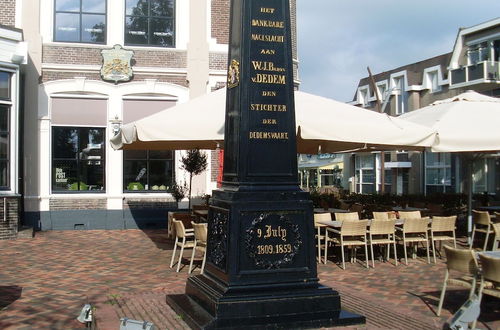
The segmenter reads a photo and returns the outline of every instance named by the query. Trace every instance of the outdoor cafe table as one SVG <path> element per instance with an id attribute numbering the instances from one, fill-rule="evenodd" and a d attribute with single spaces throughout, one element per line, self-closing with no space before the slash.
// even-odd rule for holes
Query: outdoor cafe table
<path id="1" fill-rule="evenodd" d="M 477 252 L 477 255 L 481 254 L 486 256 L 495 258 L 496 259 L 500 259 L 500 250 L 498 251 L 483 251 Z"/>
<path id="2" fill-rule="evenodd" d="M 330 220 L 319 220 L 318 223 L 335 228 L 340 228 L 343 222 L 344 221 L 338 221 L 334 220 L 328 221 Z M 395 224 L 398 225 L 403 225 L 405 220 L 403 219 L 396 219 Z M 373 219 L 365 219 L 369 221 L 368 222 L 367 226 L 369 227 L 370 226 Z M 428 218 L 429 223 L 431 223 L 432 219 Z M 357 220 L 351 220 L 354 221 L 359 221 Z"/>
<path id="3" fill-rule="evenodd" d="M 193 210 L 193 214 L 198 217 L 199 220 L 204 219 L 206 221 L 208 214 L 208 210 L 206 209 L 201 209 L 197 210 Z"/>
<path id="4" fill-rule="evenodd" d="M 314 213 L 347 213 L 351 211 L 347 210 L 335 208 L 330 208 L 326 209 L 322 208 L 314 208 Z"/>
<path id="5" fill-rule="evenodd" d="M 397 206 L 392 208 L 393 211 L 418 211 L 425 212 L 430 210 L 427 208 L 409 207 L 405 207 Z"/>
<path id="6" fill-rule="evenodd" d="M 475 209 L 483 211 L 494 212 L 500 212 L 500 206 L 478 206 L 480 207 L 476 207 Z"/>

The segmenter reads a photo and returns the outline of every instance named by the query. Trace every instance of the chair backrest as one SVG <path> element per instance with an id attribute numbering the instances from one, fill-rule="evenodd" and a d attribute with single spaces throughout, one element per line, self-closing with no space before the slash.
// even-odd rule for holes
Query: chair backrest
<path id="1" fill-rule="evenodd" d="M 492 224 L 493 229 L 495 234 L 495 238 L 496 237 L 500 238 L 500 222 L 499 222 Z M 500 218 L 500 215 L 499 216 Z"/>
<path id="2" fill-rule="evenodd" d="M 406 233 L 426 233 L 428 229 L 428 225 L 429 221 L 428 218 L 407 218 L 404 220 L 403 227 L 403 231 Z"/>
<path id="3" fill-rule="evenodd" d="M 402 219 L 420 219 L 421 217 L 421 212 L 419 211 L 399 211 L 399 218 Z"/>
<path id="4" fill-rule="evenodd" d="M 478 265 L 477 260 L 475 257 L 475 251 L 468 249 L 457 249 L 450 246 L 445 245 L 444 247 L 445 251 L 447 268 L 450 270 L 458 271 L 472 275 L 476 274 L 478 270 Z"/>
<path id="5" fill-rule="evenodd" d="M 500 259 L 496 258 L 480 253 L 479 255 L 480 263 L 481 261 L 482 274 L 485 279 L 489 281 L 495 282 L 496 285 L 500 284 Z"/>
<path id="6" fill-rule="evenodd" d="M 378 220 L 388 220 L 389 218 L 389 212 L 378 212 L 374 211 L 373 213 L 372 211 L 373 219 Z"/>
<path id="7" fill-rule="evenodd" d="M 377 219 L 375 219 L 371 221 L 370 230 L 370 234 L 375 235 L 377 235 L 394 234 L 395 230 L 395 224 L 396 220 L 392 219 L 383 220 Z"/>
<path id="8" fill-rule="evenodd" d="M 458 216 L 449 216 L 447 217 L 435 216 L 432 218 L 431 229 L 434 232 L 441 232 L 454 231 L 455 229 L 455 225 L 457 217 Z"/>
<path id="9" fill-rule="evenodd" d="M 206 243 L 207 239 L 207 225 L 203 223 L 198 223 L 192 222 L 193 227 L 194 231 L 194 235 L 196 240 L 201 242 L 202 243 Z"/>
<path id="10" fill-rule="evenodd" d="M 332 219 L 331 213 L 325 212 L 327 213 L 315 213 L 314 216 L 314 224 L 315 226 L 319 225 L 321 226 L 324 224 L 319 224 L 316 222 L 321 221 L 331 221 Z"/>
<path id="11" fill-rule="evenodd" d="M 341 226 L 341 235 L 344 236 L 365 236 L 366 238 L 366 229 L 368 222 L 368 220 L 361 220 L 359 221 L 343 221 L 342 225 Z"/>
<path id="12" fill-rule="evenodd" d="M 174 223 L 176 236 L 179 238 L 184 238 L 186 234 L 185 227 L 182 221 L 174 219 L 171 221 Z"/>
<path id="13" fill-rule="evenodd" d="M 340 221 L 348 221 L 359 220 L 359 216 L 358 212 L 348 212 L 346 213 L 334 213 L 335 215 L 335 220 Z"/>
<path id="14" fill-rule="evenodd" d="M 473 223 L 483 225 L 490 225 L 491 221 L 491 218 L 488 212 L 486 211 L 484 211 L 472 210 L 472 217 Z"/>

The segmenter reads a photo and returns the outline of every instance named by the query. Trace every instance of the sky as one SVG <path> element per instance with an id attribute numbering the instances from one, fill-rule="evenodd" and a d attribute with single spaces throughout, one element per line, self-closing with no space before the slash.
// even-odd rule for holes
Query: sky
<path id="1" fill-rule="evenodd" d="M 297 25 L 300 90 L 345 102 L 352 101 L 360 79 L 368 76 L 367 66 L 375 74 L 420 61 L 452 51 L 460 27 L 470 27 L 500 17 L 500 0 L 316 0 L 297 0 Z"/>

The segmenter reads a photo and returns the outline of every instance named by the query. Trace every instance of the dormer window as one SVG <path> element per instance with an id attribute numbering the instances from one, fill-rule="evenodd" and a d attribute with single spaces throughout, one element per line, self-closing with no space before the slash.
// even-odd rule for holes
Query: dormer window
<path id="1" fill-rule="evenodd" d="M 432 93 L 440 92 L 442 89 L 441 85 L 439 83 L 439 78 L 438 71 L 434 71 L 427 73 L 427 85 L 430 90 L 431 94 Z"/>
<path id="2" fill-rule="evenodd" d="M 363 89 L 359 89 L 359 103 L 361 103 L 365 108 L 369 103 L 368 89 L 363 87 Z"/>

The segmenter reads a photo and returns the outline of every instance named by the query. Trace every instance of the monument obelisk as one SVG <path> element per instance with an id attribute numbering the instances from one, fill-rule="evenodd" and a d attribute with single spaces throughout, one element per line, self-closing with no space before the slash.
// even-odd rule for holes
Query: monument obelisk
<path id="1" fill-rule="evenodd" d="M 222 188 L 213 192 L 208 218 L 207 259 L 204 274 L 191 277 L 187 280 L 185 295 L 168 296 L 167 301 L 192 327 L 205 329 L 274 327 L 279 328 L 316 327 L 364 323 L 364 317 L 342 311 L 339 293 L 330 288 L 320 285 L 317 276 L 312 205 L 308 194 L 300 189 L 298 183 L 292 54 L 289 0 L 231 0 L 231 12 L 224 151 L 224 171 Z"/>

